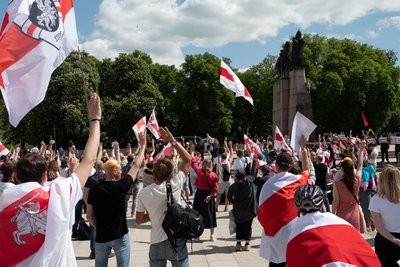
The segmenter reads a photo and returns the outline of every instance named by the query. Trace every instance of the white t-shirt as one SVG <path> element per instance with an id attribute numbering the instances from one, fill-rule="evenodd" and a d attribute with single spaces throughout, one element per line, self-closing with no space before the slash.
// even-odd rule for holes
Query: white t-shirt
<path id="1" fill-rule="evenodd" d="M 249 157 L 243 157 L 235 159 L 233 166 L 233 170 L 234 169 L 239 172 L 243 172 L 244 174 L 246 165 L 249 164 L 251 164 L 252 161 L 251 160 Z M 247 160 L 247 164 L 246 163 Z"/>
<path id="2" fill-rule="evenodd" d="M 400 203 L 396 204 L 389 201 L 385 198 L 380 197 L 376 194 L 371 198 L 369 206 L 369 210 L 373 212 L 380 213 L 382 220 L 383 226 L 387 231 L 391 232 L 400 233 Z"/>
<path id="3" fill-rule="evenodd" d="M 371 153 L 368 160 L 369 164 L 375 164 L 377 160 L 378 154 L 379 153 L 377 149 L 375 147 L 371 152 Z"/>
<path id="4" fill-rule="evenodd" d="M 136 210 L 139 212 L 143 212 L 147 211 L 149 215 L 151 222 L 152 229 L 151 230 L 151 244 L 162 242 L 168 238 L 165 232 L 162 227 L 162 223 L 164 219 L 167 206 L 166 186 L 166 182 L 161 183 L 163 184 L 158 185 L 154 183 L 146 187 L 139 193 L 138 198 L 138 205 Z M 181 192 L 182 186 L 186 181 L 186 176 L 181 170 L 174 177 L 171 181 L 172 190 L 175 201 L 180 203 L 181 199 Z"/>

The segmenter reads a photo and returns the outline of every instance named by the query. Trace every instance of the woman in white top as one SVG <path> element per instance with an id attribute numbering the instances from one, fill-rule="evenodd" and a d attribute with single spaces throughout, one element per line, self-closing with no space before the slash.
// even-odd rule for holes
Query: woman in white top
<path id="1" fill-rule="evenodd" d="M 373 220 L 377 230 L 377 234 L 375 238 L 375 250 L 383 267 L 388 266 L 398 266 L 397 261 L 400 260 L 400 171 L 395 167 L 391 165 L 387 165 L 383 170 L 379 177 L 378 184 L 378 192 L 370 201 L 369 209 L 371 212 Z"/>

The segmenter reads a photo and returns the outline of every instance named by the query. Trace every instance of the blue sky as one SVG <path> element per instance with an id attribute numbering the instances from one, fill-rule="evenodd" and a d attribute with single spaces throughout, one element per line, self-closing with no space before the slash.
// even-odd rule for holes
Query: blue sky
<path id="1" fill-rule="evenodd" d="M 281 44 L 300 28 L 303 33 L 311 33 L 340 38 L 349 38 L 362 43 L 366 43 L 382 49 L 392 49 L 399 54 L 400 40 L 400 0 L 304 0 L 300 1 L 290 0 L 162 0 L 75 0 L 75 10 L 80 41 L 82 48 L 99 58 L 114 57 L 120 52 L 130 52 L 136 49 L 149 53 L 155 62 L 178 65 L 184 61 L 184 55 L 209 52 L 219 57 L 230 57 L 233 67 L 243 69 L 258 63 L 268 54 L 278 55 Z M 0 13 L 4 15 L 8 2 L 3 0 L 0 5 Z"/>

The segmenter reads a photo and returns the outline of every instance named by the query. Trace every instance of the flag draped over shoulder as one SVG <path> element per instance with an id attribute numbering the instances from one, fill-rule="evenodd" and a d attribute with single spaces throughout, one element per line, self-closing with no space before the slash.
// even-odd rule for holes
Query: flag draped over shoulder
<path id="1" fill-rule="evenodd" d="M 74 8 L 72 0 L 12 0 L 8 7 L 3 22 L 0 35 L 0 87 L 9 116 L 10 122 L 15 128 L 26 114 L 44 99 L 50 79 L 52 73 L 78 45 Z"/>
<path id="2" fill-rule="evenodd" d="M 294 223 L 297 217 L 297 209 L 294 202 L 294 194 L 298 187 L 308 183 L 309 176 L 305 174 L 300 175 L 296 175 L 286 172 L 282 172 L 274 175 L 264 184 L 261 191 L 259 200 L 258 219 L 263 229 L 260 250 L 260 256 L 276 263 L 286 262 L 286 248 L 290 233 L 293 228 Z"/>
<path id="3" fill-rule="evenodd" d="M 146 133 L 146 116 L 145 116 L 139 120 L 132 128 L 136 137 L 137 140 L 139 140 L 139 133 Z"/>
<path id="4" fill-rule="evenodd" d="M 10 153 L 8 149 L 6 148 L 4 144 L 3 145 L 1 141 L 0 143 L 0 156 L 5 156 L 9 154 Z"/>
<path id="5" fill-rule="evenodd" d="M 288 153 L 292 154 L 292 150 L 287 144 L 283 136 L 278 127 L 277 125 L 275 129 L 274 143 L 274 147 L 277 148 L 286 150 Z"/>
<path id="6" fill-rule="evenodd" d="M 76 266 L 76 262 L 73 248 L 71 240 L 71 232 L 74 221 L 75 213 L 75 206 L 78 200 L 82 198 L 82 190 L 80 186 L 79 179 L 74 175 L 69 178 L 58 178 L 44 186 L 36 182 L 31 182 L 5 187 L 5 189 L 0 191 L 0 252 L 1 266 L 15 266 L 19 267 L 28 266 L 61 266 L 63 267 Z M 0 183 L 0 188 L 4 183 Z"/>
<path id="7" fill-rule="evenodd" d="M 220 75 L 220 83 L 223 85 L 228 89 L 235 93 L 236 97 L 243 97 L 253 105 L 253 99 L 248 90 L 243 84 L 237 76 L 225 62 L 221 60 Z"/>
<path id="8" fill-rule="evenodd" d="M 367 242 L 354 227 L 344 220 L 331 213 L 325 213 L 315 212 L 303 216 L 297 219 L 289 238 L 289 242 L 287 248 L 287 266 L 304 267 L 331 266 L 329 267 L 362 266 L 381 266 L 381 265 L 375 253 Z"/>
<path id="9" fill-rule="evenodd" d="M 157 140 L 160 139 L 159 128 L 157 120 L 155 115 L 154 108 L 149 118 L 149 121 L 147 123 L 147 129 L 149 129 L 149 130 Z"/>

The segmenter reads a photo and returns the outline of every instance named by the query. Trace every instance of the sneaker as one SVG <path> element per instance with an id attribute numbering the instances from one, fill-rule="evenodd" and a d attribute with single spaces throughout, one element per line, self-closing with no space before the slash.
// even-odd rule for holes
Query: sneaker
<path id="1" fill-rule="evenodd" d="M 214 235 L 211 235 L 210 237 L 210 241 L 214 242 L 215 240 L 216 242 L 216 237 L 215 239 Z"/>
<path id="2" fill-rule="evenodd" d="M 250 244 L 248 243 L 246 243 L 243 249 L 245 251 L 250 251 Z"/>
<path id="3" fill-rule="evenodd" d="M 95 254 L 91 252 L 89 256 L 89 259 L 95 259 Z"/>
<path id="4" fill-rule="evenodd" d="M 237 251 L 241 251 L 242 249 L 241 244 L 240 243 L 236 243 L 235 250 Z"/>
<path id="5" fill-rule="evenodd" d="M 108 257 L 109 258 L 115 257 L 115 253 L 111 252 Z"/>

